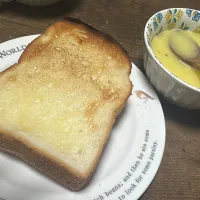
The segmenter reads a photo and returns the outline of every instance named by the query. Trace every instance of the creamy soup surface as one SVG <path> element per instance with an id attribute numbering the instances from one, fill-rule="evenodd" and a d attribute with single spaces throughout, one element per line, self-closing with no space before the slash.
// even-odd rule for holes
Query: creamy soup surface
<path id="1" fill-rule="evenodd" d="M 167 69 L 180 79 L 193 86 L 200 88 L 200 71 L 192 67 L 191 65 L 187 64 L 181 60 L 174 54 L 170 48 L 169 43 L 170 33 L 171 35 L 174 30 L 167 30 L 162 32 L 153 38 L 151 42 L 151 47 L 155 55 L 162 64 Z M 181 32 L 192 39 L 200 46 L 200 34 L 190 31 L 186 31 L 180 30 Z M 187 45 L 189 45 L 186 41 L 182 40 L 178 40 L 180 41 L 176 41 L 176 45 L 180 45 L 177 47 L 181 49 L 180 50 L 186 54 L 191 54 L 192 53 L 187 50 L 191 48 Z"/>

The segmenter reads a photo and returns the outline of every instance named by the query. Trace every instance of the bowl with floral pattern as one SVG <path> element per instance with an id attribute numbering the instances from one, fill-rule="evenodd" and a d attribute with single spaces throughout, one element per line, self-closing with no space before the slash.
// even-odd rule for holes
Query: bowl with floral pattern
<path id="1" fill-rule="evenodd" d="M 154 37 L 163 31 L 167 30 L 176 29 L 188 30 L 200 33 L 200 11 L 194 9 L 186 8 L 169 8 L 171 9 L 166 9 L 156 13 L 147 21 L 144 32 L 144 55 L 143 53 L 144 59 L 144 66 L 147 76 L 152 84 L 160 94 L 173 103 L 182 107 L 190 109 L 200 109 L 200 88 L 195 87 L 187 83 L 180 79 L 168 70 L 163 65 L 157 58 L 154 54 L 151 47 L 151 42 Z"/>

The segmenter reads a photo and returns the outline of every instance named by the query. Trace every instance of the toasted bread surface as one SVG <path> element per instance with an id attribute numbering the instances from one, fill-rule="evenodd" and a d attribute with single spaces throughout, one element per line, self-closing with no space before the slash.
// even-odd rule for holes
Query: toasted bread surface
<path id="1" fill-rule="evenodd" d="M 129 77 L 131 69 L 131 64 L 127 55 L 117 43 L 110 40 L 102 34 L 83 24 L 79 24 L 65 20 L 56 23 L 50 27 L 40 36 L 29 45 L 21 56 L 18 63 L 12 66 L 0 74 L 0 148 L 13 154 L 21 158 L 66 187 L 73 190 L 78 190 L 85 184 L 94 171 L 99 160 L 110 133 L 116 117 L 122 109 L 131 93 L 132 89 L 132 85 Z"/>

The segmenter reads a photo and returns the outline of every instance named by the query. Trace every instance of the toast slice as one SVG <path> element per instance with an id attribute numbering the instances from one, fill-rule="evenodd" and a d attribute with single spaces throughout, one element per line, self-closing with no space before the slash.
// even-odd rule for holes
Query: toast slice
<path id="1" fill-rule="evenodd" d="M 115 41 L 111 40 L 103 34 L 82 23 L 73 22 L 69 20 L 62 20 L 49 27 L 45 32 L 28 45 L 17 63 L 0 74 L 0 148 L 15 155 L 33 166 L 65 187 L 74 190 L 78 190 L 84 186 L 94 172 L 111 131 L 116 117 L 124 106 L 132 91 L 132 85 L 129 77 L 131 70 L 131 63 L 126 53 Z"/>

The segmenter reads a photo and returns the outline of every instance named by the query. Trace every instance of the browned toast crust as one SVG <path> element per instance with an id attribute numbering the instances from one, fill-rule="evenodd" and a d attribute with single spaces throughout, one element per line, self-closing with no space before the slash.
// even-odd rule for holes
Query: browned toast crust
<path id="1" fill-rule="evenodd" d="M 104 147 L 108 139 L 117 115 L 120 113 L 129 97 L 131 95 L 132 87 L 131 81 L 125 98 L 121 99 L 120 105 L 117 110 L 113 113 L 111 121 L 101 145 L 97 156 L 92 165 L 92 168 L 88 170 L 87 174 L 85 175 L 80 174 L 64 164 L 48 155 L 43 155 L 38 149 L 22 139 L 21 138 L 13 137 L 10 133 L 0 129 L 0 148 L 20 158 L 26 162 L 30 164 L 65 187 L 74 190 L 78 190 L 83 187 L 93 173 L 99 160 L 102 153 Z M 107 51 L 112 52 L 113 56 L 121 62 L 122 62 L 127 69 L 127 74 L 130 75 L 131 71 L 131 63 L 126 53 L 121 46 L 103 34 L 97 31 L 92 29 L 84 24 L 80 23 L 76 23 L 65 20 L 59 22 L 48 28 L 46 32 L 29 44 L 19 59 L 19 63 L 27 62 L 34 57 L 40 55 L 44 49 L 48 47 L 48 41 L 43 45 L 41 41 L 43 40 L 43 35 L 48 35 L 52 39 L 59 36 L 65 29 L 70 28 L 74 29 L 75 27 L 83 31 L 87 31 L 90 36 L 89 39 L 91 43 L 100 39 L 101 43 L 99 44 L 99 48 L 102 48 L 102 51 Z M 7 73 L 19 65 L 14 65 L 3 72 L 1 74 Z M 74 41 L 77 42 L 82 42 L 80 41 Z"/>
<path id="2" fill-rule="evenodd" d="M 30 164 L 31 165 L 46 175 L 62 185 L 63 186 L 72 190 L 77 190 L 81 188 L 87 181 L 87 179 L 80 176 L 79 177 L 77 173 L 73 173 L 71 169 L 67 168 L 67 170 L 64 164 L 59 163 L 47 156 L 42 154 L 38 149 L 23 141 L 18 138 L 14 138 L 13 136 L 8 133 L 1 131 L 0 138 L 0 149 L 7 152 L 12 154 L 21 159 L 26 163 Z"/>

